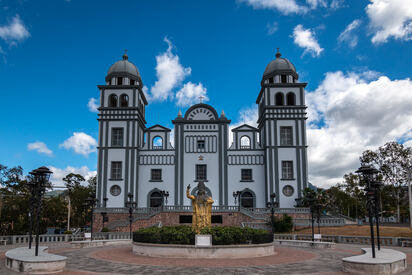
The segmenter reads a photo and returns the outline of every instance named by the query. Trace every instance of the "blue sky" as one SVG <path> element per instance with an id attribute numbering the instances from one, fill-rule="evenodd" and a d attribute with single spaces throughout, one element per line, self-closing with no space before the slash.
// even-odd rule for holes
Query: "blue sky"
<path id="1" fill-rule="evenodd" d="M 411 80 L 412 40 L 412 3 L 407 0 L 382 0 L 360 1 L 338 0 L 300 0 L 150 1 L 89 1 L 71 0 L 35 1 L 31 0 L 7 1 L 1 0 L 0 5 L 0 72 L 2 104 L 0 110 L 0 163 L 9 166 L 22 165 L 26 172 L 44 164 L 54 168 L 56 181 L 69 170 L 90 175 L 96 170 L 97 156 L 94 148 L 98 132 L 97 114 L 89 109 L 88 103 L 99 97 L 98 84 L 103 84 L 109 66 L 121 58 L 124 49 L 128 50 L 129 60 L 137 66 L 150 99 L 146 114 L 149 127 L 158 123 L 170 128 L 179 108 L 184 112 L 190 104 L 198 102 L 198 95 L 205 95 L 220 114 L 223 109 L 234 126 L 244 122 L 254 124 L 256 120 L 255 101 L 259 91 L 261 78 L 266 65 L 274 58 L 277 47 L 296 67 L 302 82 L 307 82 L 309 164 L 311 181 L 322 186 L 339 182 L 345 172 L 353 171 L 358 165 L 358 156 L 363 150 L 381 145 L 390 140 L 400 140 L 408 146 L 412 145 L 412 85 Z"/>

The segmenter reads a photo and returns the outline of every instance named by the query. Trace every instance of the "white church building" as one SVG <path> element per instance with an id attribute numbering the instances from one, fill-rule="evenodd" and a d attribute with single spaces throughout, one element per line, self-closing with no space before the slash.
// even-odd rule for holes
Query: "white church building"
<path id="1" fill-rule="evenodd" d="M 105 79 L 106 84 L 97 86 L 100 91 L 98 155 L 97 197 L 102 204 L 104 200 L 107 208 L 123 208 L 130 192 L 139 207 L 156 207 L 167 204 L 163 194 L 168 193 L 167 201 L 169 206 L 189 206 L 192 202 L 186 198 L 185 188 L 190 184 L 194 193 L 198 181 L 204 181 L 216 207 L 234 205 L 234 193 L 240 194 L 240 206 L 247 208 L 264 208 L 269 201 L 271 194 L 276 193 L 276 200 L 281 208 L 292 208 L 308 184 L 305 90 L 307 83 L 300 83 L 294 65 L 278 52 L 275 59 L 268 64 L 263 75 L 256 101 L 259 114 L 256 128 L 245 124 L 233 129 L 233 140 L 229 140 L 229 126 L 231 122 L 222 111 L 220 116 L 213 106 L 202 103 L 196 104 L 187 109 L 184 114 L 180 112 L 172 121 L 174 125 L 174 136 L 173 147 L 170 138 L 171 130 L 160 125 L 146 126 L 145 111 L 148 103 L 142 90 L 143 83 L 137 67 L 129 61 L 126 54 L 118 61 L 111 66 Z"/>

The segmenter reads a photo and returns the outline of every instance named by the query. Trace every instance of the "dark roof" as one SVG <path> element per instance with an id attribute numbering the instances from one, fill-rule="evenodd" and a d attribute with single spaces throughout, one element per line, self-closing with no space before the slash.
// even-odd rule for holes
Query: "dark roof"
<path id="1" fill-rule="evenodd" d="M 263 77 L 263 78 L 282 73 L 290 74 L 294 75 L 297 80 L 298 76 L 295 67 L 289 60 L 285 58 L 281 58 L 281 56 L 280 52 L 276 52 L 276 59 L 272 60 L 267 66 L 264 72 Z"/>

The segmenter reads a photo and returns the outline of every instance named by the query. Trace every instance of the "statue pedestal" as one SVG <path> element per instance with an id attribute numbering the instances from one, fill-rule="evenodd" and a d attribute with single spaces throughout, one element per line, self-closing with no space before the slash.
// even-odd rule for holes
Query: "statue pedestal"
<path id="1" fill-rule="evenodd" d="M 195 235 L 195 247 L 211 247 L 212 245 L 212 236 L 210 235 Z"/>

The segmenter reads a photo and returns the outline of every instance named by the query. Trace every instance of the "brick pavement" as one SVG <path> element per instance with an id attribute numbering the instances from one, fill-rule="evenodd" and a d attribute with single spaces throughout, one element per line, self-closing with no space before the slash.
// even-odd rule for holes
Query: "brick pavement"
<path id="1" fill-rule="evenodd" d="M 303 249 L 289 248 L 281 247 L 277 248 L 278 253 L 276 256 L 264 257 L 260 259 L 228 260 L 221 259 L 215 260 L 207 260 L 199 261 L 188 259 L 165 259 L 136 256 L 131 255 L 131 246 L 95 248 L 72 249 L 66 246 L 61 247 L 50 248 L 50 252 L 54 252 L 68 257 L 67 267 L 65 271 L 58 274 L 65 275 L 92 275 L 103 274 L 107 275 L 122 274 L 148 274 L 152 275 L 165 273 L 170 274 L 188 274 L 192 275 L 215 274 L 294 274 L 331 275 L 345 275 L 341 270 L 342 263 L 341 258 L 351 255 L 359 254 L 362 246 L 356 245 L 341 245 L 337 244 L 337 249 L 332 250 L 326 249 L 320 250 L 308 248 Z M 0 275 L 14 275 L 18 273 L 8 271 L 4 266 L 4 254 L 0 254 Z M 396 247 L 395 249 L 405 252 L 408 256 L 408 263 L 412 263 L 412 249 Z M 411 265 L 404 274 L 412 274 L 412 267 Z M 207 267 L 207 261 L 214 265 Z"/>

